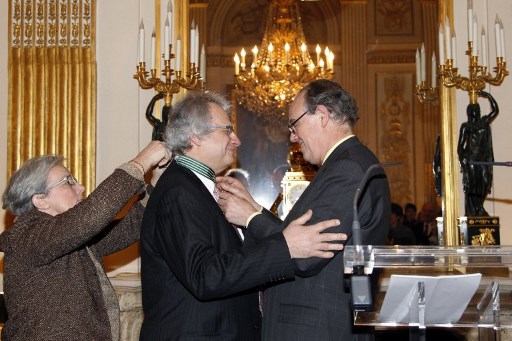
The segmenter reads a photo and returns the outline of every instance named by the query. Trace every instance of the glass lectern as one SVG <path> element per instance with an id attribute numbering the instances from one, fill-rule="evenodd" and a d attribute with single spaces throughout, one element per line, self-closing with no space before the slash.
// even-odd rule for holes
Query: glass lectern
<path id="1" fill-rule="evenodd" d="M 374 326 L 376 330 L 383 329 L 408 328 L 410 339 L 425 340 L 425 328 L 450 328 L 457 330 L 477 329 L 478 340 L 493 340 L 512 339 L 512 281 L 509 275 L 509 269 L 512 264 L 512 246 L 358 246 L 348 245 L 344 252 L 344 274 L 352 274 L 356 268 L 359 274 L 364 267 L 364 274 L 371 274 L 376 269 L 381 269 L 379 289 L 375 297 L 373 311 L 354 311 L 354 325 L 359 326 Z M 468 289 L 470 277 L 474 282 L 475 276 L 470 274 L 479 274 L 475 289 L 469 293 L 468 302 L 457 305 L 461 306 L 459 317 L 444 320 L 436 319 L 435 312 L 427 307 L 433 304 L 434 296 L 427 294 L 433 285 L 430 280 L 434 278 L 436 285 L 441 286 L 444 303 L 448 305 L 464 290 Z M 403 290 L 402 309 L 406 310 L 394 316 L 403 316 L 394 320 L 381 316 L 383 305 L 392 288 L 392 280 L 397 278 L 413 280 L 410 290 Z M 437 281 L 438 278 L 444 278 L 448 281 Z M 459 278 L 463 282 L 452 281 Z"/>

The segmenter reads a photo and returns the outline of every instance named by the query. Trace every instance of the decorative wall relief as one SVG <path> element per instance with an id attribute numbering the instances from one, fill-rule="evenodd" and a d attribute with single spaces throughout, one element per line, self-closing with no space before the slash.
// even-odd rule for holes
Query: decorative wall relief
<path id="1" fill-rule="evenodd" d="M 400 161 L 401 165 L 394 167 L 388 167 L 386 170 L 390 185 L 392 200 L 398 203 L 414 202 L 414 174 L 412 166 L 413 164 L 413 127 L 412 123 L 413 79 L 412 74 L 408 73 L 396 73 L 392 74 L 382 73 L 377 73 L 377 87 L 378 129 L 379 159 L 383 162 L 391 162 Z"/>

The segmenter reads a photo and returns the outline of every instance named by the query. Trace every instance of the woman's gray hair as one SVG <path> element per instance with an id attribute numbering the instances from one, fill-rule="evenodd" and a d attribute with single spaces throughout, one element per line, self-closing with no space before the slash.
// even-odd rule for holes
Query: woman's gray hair
<path id="1" fill-rule="evenodd" d="M 212 120 L 211 109 L 211 105 L 217 105 L 230 116 L 230 104 L 228 100 L 220 94 L 209 91 L 189 91 L 185 97 L 184 97 L 174 105 L 170 114 L 164 136 L 165 142 L 168 149 L 175 155 L 183 155 L 185 151 L 189 150 L 192 146 L 190 138 L 194 135 L 200 138 L 212 132 L 211 124 Z"/>
<path id="2" fill-rule="evenodd" d="M 63 156 L 53 155 L 45 155 L 32 158 L 28 160 L 12 175 L 6 188 L 2 196 L 2 208 L 7 209 L 17 216 L 20 216 L 34 209 L 32 201 L 32 197 L 37 194 L 45 193 L 47 186 L 47 181 L 51 168 L 58 165 L 62 165 L 64 160 Z"/>
<path id="3" fill-rule="evenodd" d="M 359 117 L 357 114 L 358 110 L 356 102 L 351 94 L 341 87 L 341 85 L 333 81 L 325 79 L 321 79 L 310 82 L 300 91 L 304 93 L 304 97 L 307 109 L 310 113 L 314 113 L 318 105 L 323 105 L 329 110 L 331 118 L 342 124 L 346 123 L 353 129 Z"/>

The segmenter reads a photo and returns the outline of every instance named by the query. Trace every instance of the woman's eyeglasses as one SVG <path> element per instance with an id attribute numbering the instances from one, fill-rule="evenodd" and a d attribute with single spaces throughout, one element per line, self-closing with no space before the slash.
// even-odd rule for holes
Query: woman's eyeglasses
<path id="1" fill-rule="evenodd" d="M 75 178 L 71 175 L 67 175 L 58 181 L 53 184 L 49 185 L 46 189 L 45 192 L 47 192 L 52 189 L 62 184 L 66 183 L 72 186 L 76 185 L 78 182 L 76 178 Z"/>

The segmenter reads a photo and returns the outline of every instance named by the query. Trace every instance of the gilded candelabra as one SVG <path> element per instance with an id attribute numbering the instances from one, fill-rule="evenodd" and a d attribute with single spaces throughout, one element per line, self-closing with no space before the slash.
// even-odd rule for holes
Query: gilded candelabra
<path id="1" fill-rule="evenodd" d="M 417 85 L 416 86 L 416 95 L 420 101 L 421 103 L 430 102 L 434 104 L 438 104 L 439 97 L 438 94 L 437 87 L 433 86 L 429 87 L 425 81 L 421 81 L 421 83 Z"/>
<path id="2" fill-rule="evenodd" d="M 439 27 L 439 57 L 440 65 L 437 71 L 437 75 L 441 84 L 447 87 L 455 87 L 468 92 L 471 104 L 476 104 L 478 100 L 478 93 L 485 88 L 487 84 L 499 86 L 508 74 L 505 61 L 505 45 L 503 24 L 500 18 L 496 16 L 495 24 L 496 54 L 497 66 L 493 68 L 495 74 L 488 73 L 487 56 L 487 35 L 484 27 L 482 27 L 479 47 L 477 16 L 473 13 L 473 0 L 468 0 L 467 16 L 468 28 L 468 49 L 465 53 L 468 57 L 469 73 L 468 77 L 461 76 L 456 65 L 457 45 L 455 32 L 452 28 L 448 16 Z M 426 68 L 425 49 L 422 45 L 421 52 L 417 49 L 416 56 L 416 72 L 417 78 L 416 93 L 421 103 L 437 101 L 439 96 L 436 87 L 436 63 L 435 54 L 432 55 L 432 84 L 429 88 L 425 81 Z M 479 65 L 479 56 L 483 58 Z M 444 57 L 446 52 L 446 60 Z"/>
<path id="3" fill-rule="evenodd" d="M 204 89 L 205 85 L 204 81 L 200 76 L 199 69 L 194 63 L 190 63 L 189 71 L 184 74 L 182 71 L 176 71 L 171 68 L 171 60 L 175 56 L 170 53 L 170 59 L 164 60 L 164 67 L 161 73 L 162 73 L 163 79 L 157 77 L 157 70 L 152 68 L 148 74 L 145 68 L 145 62 L 139 62 L 136 73 L 133 78 L 137 79 L 139 84 L 142 89 L 149 89 L 154 88 L 158 93 L 163 94 L 165 102 L 165 106 L 170 107 L 171 105 L 173 95 L 179 92 L 181 88 L 189 90 L 194 89 Z"/>
<path id="4" fill-rule="evenodd" d="M 440 65 L 439 68 L 438 75 L 445 86 L 458 88 L 468 92 L 471 104 L 476 104 L 478 100 L 478 91 L 483 90 L 487 83 L 491 85 L 498 86 L 502 83 L 504 79 L 509 73 L 506 68 L 506 63 L 503 57 L 497 57 L 497 65 L 493 69 L 495 74 L 494 76 L 489 73 L 487 66 L 478 64 L 478 56 L 473 55 L 473 42 L 469 41 L 467 53 L 469 60 L 469 73 L 468 77 L 464 77 L 458 74 L 458 68 L 452 66 L 453 60 L 448 58 L 446 61 L 446 65 Z"/>
<path id="5" fill-rule="evenodd" d="M 137 71 L 134 75 L 142 89 L 154 89 L 157 93 L 150 102 L 146 110 L 146 117 L 153 126 L 153 140 L 163 140 L 163 136 L 172 104 L 173 95 L 179 92 L 182 88 L 187 90 L 196 89 L 204 90 L 205 86 L 206 56 L 205 54 L 204 43 L 199 56 L 199 31 L 193 20 L 190 30 L 190 62 L 187 71 L 182 71 L 181 35 L 179 33 L 174 40 L 174 15 L 172 3 L 170 0 L 167 6 L 167 12 L 165 24 L 163 31 L 163 49 L 162 53 L 163 67 L 161 73 L 161 77 L 157 77 L 157 69 L 155 65 L 157 60 L 156 49 L 156 36 L 154 28 L 151 37 L 151 47 L 150 72 L 146 72 L 145 53 L 145 40 L 144 25 L 142 19 L 139 27 L 138 48 L 138 60 Z M 157 118 L 153 115 L 153 111 L 155 102 L 163 98 L 164 104 L 162 111 L 161 119 Z M 174 61 L 175 54 L 173 54 L 172 45 L 176 40 L 176 60 Z M 199 68 L 199 62 L 201 62 L 201 68 Z M 176 71 L 173 69 L 176 64 Z"/>

